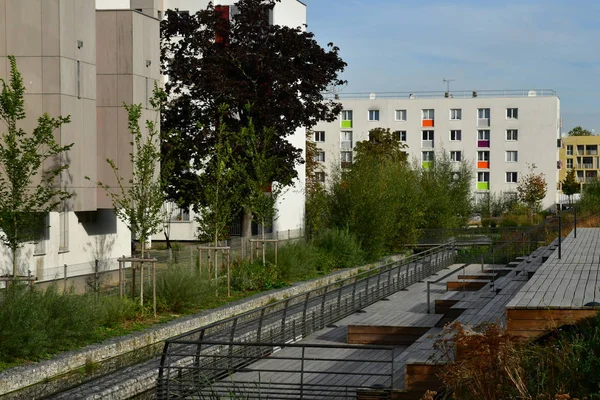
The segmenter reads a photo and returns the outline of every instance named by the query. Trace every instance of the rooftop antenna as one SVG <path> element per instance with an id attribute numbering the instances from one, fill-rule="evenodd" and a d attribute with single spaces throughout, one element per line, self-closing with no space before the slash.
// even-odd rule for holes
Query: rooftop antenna
<path id="1" fill-rule="evenodd" d="M 450 82 L 454 81 L 456 79 L 448 79 L 444 78 L 443 80 L 444 84 L 445 82 L 447 86 L 447 91 L 445 92 L 449 93 L 450 91 Z"/>

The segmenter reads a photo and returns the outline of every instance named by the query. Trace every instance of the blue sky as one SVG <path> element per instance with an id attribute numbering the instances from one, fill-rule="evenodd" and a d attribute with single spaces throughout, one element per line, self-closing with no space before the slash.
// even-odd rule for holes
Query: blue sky
<path id="1" fill-rule="evenodd" d="M 555 89 L 560 97 L 565 132 L 578 124 L 600 133 L 600 1 L 596 0 L 390 0 L 301 0 L 308 6 L 307 15 L 308 28 L 323 46 L 331 41 L 341 48 L 341 57 L 349 64 L 342 77 L 349 81 L 344 93 L 356 92 L 445 90 L 444 78 L 456 79 L 450 86 L 455 90 L 512 89 Z"/>

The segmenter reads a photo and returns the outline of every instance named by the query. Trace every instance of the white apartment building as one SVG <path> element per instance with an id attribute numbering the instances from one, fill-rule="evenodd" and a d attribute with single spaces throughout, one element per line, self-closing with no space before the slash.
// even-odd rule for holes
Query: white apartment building
<path id="1" fill-rule="evenodd" d="M 273 223 L 272 232 L 297 232 L 302 230 L 304 225 L 305 183 L 305 170 L 304 165 L 298 165 L 296 169 L 298 177 L 294 182 L 294 186 L 288 188 L 281 196 L 277 205 L 277 216 Z M 181 12 L 188 12 L 192 14 L 207 8 L 210 0 L 96 0 L 96 8 L 101 9 L 132 9 L 149 14 L 159 19 L 163 17 L 166 10 L 172 10 L 177 9 Z M 294 27 L 303 27 L 306 23 L 306 5 L 297 0 L 283 0 L 276 4 L 270 18 L 273 24 Z M 198 228 L 193 210 L 175 210 L 171 213 L 170 234 L 170 240 L 196 240 Z M 297 148 L 302 149 L 302 157 L 305 157 L 305 142 L 306 128 L 300 128 L 287 138 Z M 234 5 L 238 0 L 214 0 L 213 4 L 221 6 L 228 6 L 230 18 L 236 11 Z M 160 233 L 153 236 L 152 240 L 164 240 L 164 234 Z"/>
<path id="2" fill-rule="evenodd" d="M 320 151 L 318 158 L 323 167 L 323 173 L 318 177 L 324 182 L 334 166 L 353 161 L 355 142 L 367 140 L 369 131 L 376 127 L 389 128 L 406 144 L 409 157 L 417 160 L 425 169 L 432 159 L 435 152 L 446 152 L 452 161 L 459 162 L 465 160 L 472 166 L 474 172 L 473 189 L 477 199 L 482 194 L 491 192 L 516 193 L 517 182 L 528 170 L 527 164 L 535 164 L 538 172 L 544 173 L 548 184 L 548 191 L 543 203 L 544 208 L 552 207 L 557 202 L 558 158 L 557 141 L 560 137 L 560 100 L 553 90 L 518 90 L 514 91 L 485 91 L 451 92 L 343 94 L 338 96 L 344 108 L 337 120 L 331 123 L 321 122 L 314 128 L 314 138 Z"/>

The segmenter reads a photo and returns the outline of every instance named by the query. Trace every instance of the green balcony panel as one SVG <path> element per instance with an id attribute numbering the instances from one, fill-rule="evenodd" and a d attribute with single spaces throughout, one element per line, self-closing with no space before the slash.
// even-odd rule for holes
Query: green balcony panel
<path id="1" fill-rule="evenodd" d="M 477 185 L 477 190 L 489 190 L 489 182 L 478 182 Z"/>
<path id="2" fill-rule="evenodd" d="M 342 120 L 341 123 L 341 128 L 352 128 L 352 120 Z"/>
<path id="3" fill-rule="evenodd" d="M 428 169 L 432 167 L 433 165 L 433 161 L 423 161 L 422 164 L 422 168 L 424 169 Z"/>

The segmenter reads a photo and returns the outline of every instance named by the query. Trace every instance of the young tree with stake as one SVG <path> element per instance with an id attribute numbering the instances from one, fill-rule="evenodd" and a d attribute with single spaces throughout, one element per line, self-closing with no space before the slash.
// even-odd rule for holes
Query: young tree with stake
<path id="1" fill-rule="evenodd" d="M 0 239 L 9 248 L 12 255 L 12 273 L 13 279 L 19 275 L 18 266 L 18 251 L 25 243 L 39 239 L 40 231 L 44 229 L 45 217 L 48 213 L 55 210 L 73 195 L 67 191 L 60 188 L 60 177 L 70 166 L 65 162 L 66 154 L 74 144 L 62 146 L 54 137 L 54 132 L 63 125 L 70 122 L 70 117 L 51 117 L 46 113 L 38 119 L 38 124 L 33 132 L 25 132 L 18 124 L 26 118 L 24 97 L 25 91 L 22 77 L 17 68 L 16 58 L 9 56 L 10 70 L 10 79 L 8 83 L 1 79 L 2 91 L 0 95 L 0 118 L 4 123 L 0 148 Z"/>

